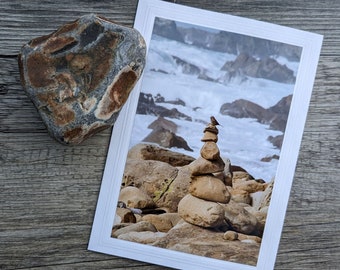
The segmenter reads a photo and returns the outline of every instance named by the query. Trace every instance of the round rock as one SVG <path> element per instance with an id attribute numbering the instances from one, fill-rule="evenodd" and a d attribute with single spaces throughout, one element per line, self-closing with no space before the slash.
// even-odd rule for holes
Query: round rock
<path id="1" fill-rule="evenodd" d="M 204 175 L 202 176 L 196 176 L 192 178 L 192 181 L 190 186 L 189 189 L 190 194 L 196 197 L 206 200 L 216 202 L 224 203 L 228 203 L 230 199 L 230 195 L 227 189 L 227 188 L 221 180 L 213 176 L 208 175 Z"/>
<path id="2" fill-rule="evenodd" d="M 218 147 L 215 143 L 211 141 L 206 141 L 201 149 L 200 153 L 202 158 L 209 160 L 215 160 L 219 158 L 220 156 L 220 152 Z"/>
<path id="3" fill-rule="evenodd" d="M 178 206 L 178 212 L 181 217 L 187 222 L 196 225 L 204 227 L 218 227 L 224 224 L 224 208 L 217 203 L 203 200 L 195 197 L 189 194 L 181 200 Z"/>

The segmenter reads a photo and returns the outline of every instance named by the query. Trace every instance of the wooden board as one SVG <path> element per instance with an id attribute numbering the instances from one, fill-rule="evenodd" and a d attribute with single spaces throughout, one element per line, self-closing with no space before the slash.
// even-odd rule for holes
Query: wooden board
<path id="1" fill-rule="evenodd" d="M 103 171 L 111 130 L 105 131 L 77 146 L 64 146 L 57 143 L 49 136 L 33 105 L 24 93 L 21 86 L 16 58 L 21 46 L 31 39 L 51 32 L 62 24 L 76 19 L 80 16 L 91 12 L 99 14 L 125 25 L 132 26 L 138 1 L 109 0 L 101 1 L 37 1 L 1 0 L 0 5 L 0 227 L 0 269 L 44 269 L 57 268 L 90 269 L 165 269 L 162 267 L 87 251 L 87 246 Z M 275 269 L 340 269 L 340 201 L 339 197 L 340 183 L 340 37 L 340 1 L 250 0 L 209 1 L 205 0 L 180 0 L 176 3 L 260 20 L 323 34 L 324 42 L 304 134 Z"/>

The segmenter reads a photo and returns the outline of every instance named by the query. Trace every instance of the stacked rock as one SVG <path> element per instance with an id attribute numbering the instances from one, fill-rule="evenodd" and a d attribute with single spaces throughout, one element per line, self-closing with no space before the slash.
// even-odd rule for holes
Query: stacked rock
<path id="1" fill-rule="evenodd" d="M 204 144 L 200 152 L 200 157 L 188 165 L 191 172 L 191 181 L 188 191 L 190 192 L 179 202 L 178 209 L 178 213 L 186 222 L 203 227 L 212 228 L 225 225 L 225 212 L 224 207 L 220 204 L 225 204 L 229 202 L 230 198 L 230 194 L 222 180 L 214 175 L 223 172 L 225 165 L 220 155 L 219 149 L 217 145 L 218 137 L 218 131 L 217 127 L 218 123 L 213 116 L 211 118 L 211 122 L 204 128 L 204 135 L 201 140 Z"/>

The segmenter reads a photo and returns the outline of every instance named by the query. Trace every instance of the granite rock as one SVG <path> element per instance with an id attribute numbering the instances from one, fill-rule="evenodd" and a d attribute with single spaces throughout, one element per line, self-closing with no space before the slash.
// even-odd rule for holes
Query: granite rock
<path id="1" fill-rule="evenodd" d="M 50 134 L 58 141 L 65 144 L 78 144 L 98 132 L 112 126 L 115 122 L 122 107 L 127 100 L 129 95 L 142 73 L 145 63 L 146 46 L 143 38 L 137 30 L 115 24 L 104 18 L 92 14 L 84 16 L 73 22 L 67 23 L 51 34 L 33 39 L 22 47 L 18 60 L 22 84 L 26 92 L 36 107 Z"/>

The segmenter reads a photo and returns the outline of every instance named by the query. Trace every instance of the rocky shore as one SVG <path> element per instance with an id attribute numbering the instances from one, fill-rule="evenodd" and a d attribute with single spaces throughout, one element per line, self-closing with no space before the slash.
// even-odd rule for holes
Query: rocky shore
<path id="1" fill-rule="evenodd" d="M 202 139 L 203 144 L 200 155 L 197 159 L 161 147 L 151 143 L 143 143 L 136 145 L 130 149 L 123 178 L 114 224 L 112 230 L 112 237 L 120 239 L 178 251 L 251 265 L 256 265 L 272 191 L 274 180 L 268 183 L 260 179 L 255 179 L 243 168 L 231 164 L 229 158 L 221 157 L 218 145 L 218 123 L 212 118 L 210 123 L 206 126 Z"/>

